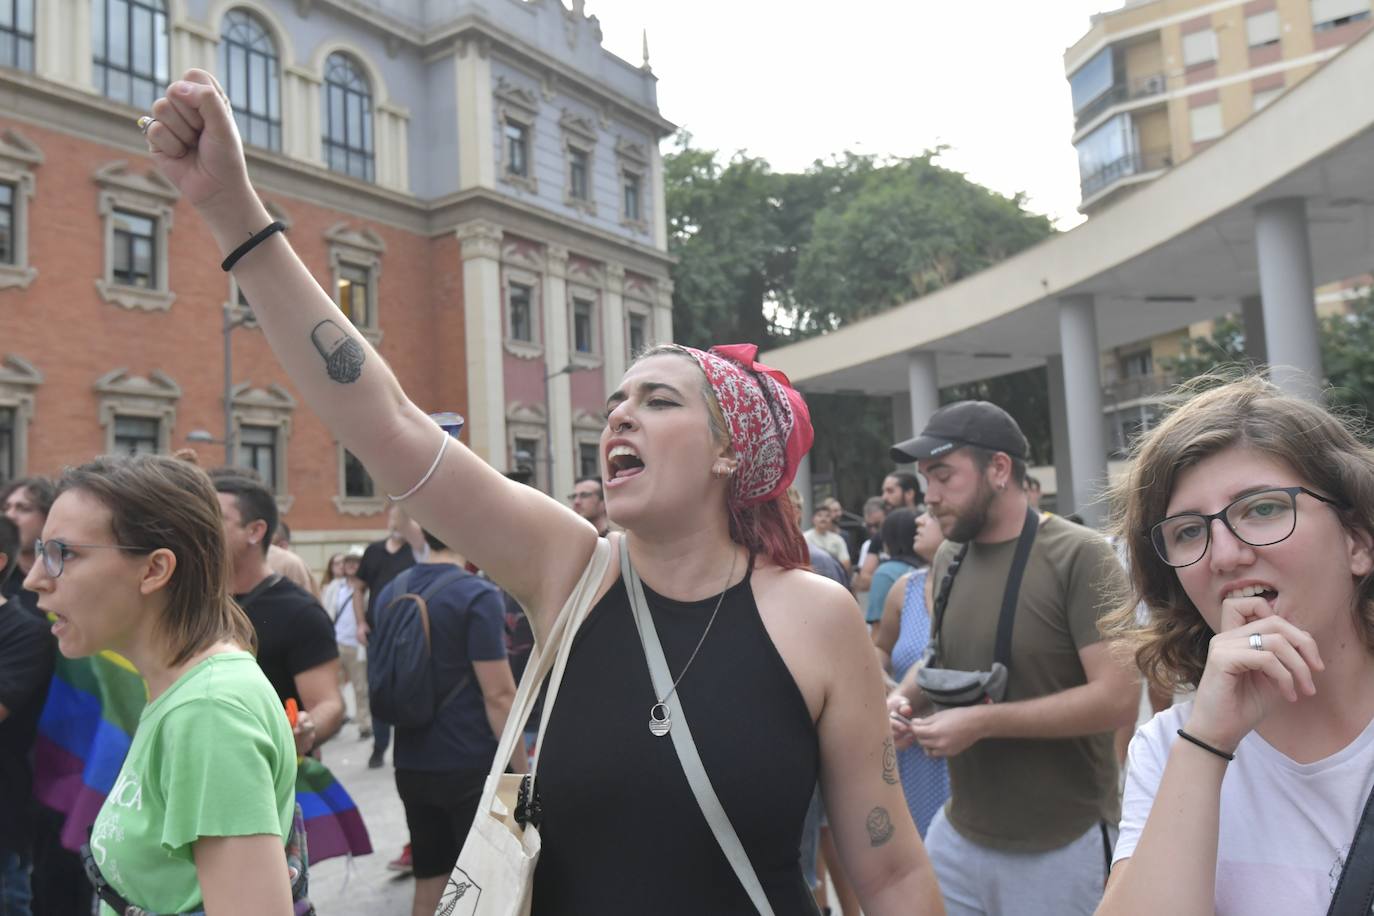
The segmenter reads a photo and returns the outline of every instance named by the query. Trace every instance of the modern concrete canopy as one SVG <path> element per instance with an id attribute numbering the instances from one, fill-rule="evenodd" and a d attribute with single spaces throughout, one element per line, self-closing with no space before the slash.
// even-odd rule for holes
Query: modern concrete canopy
<path id="1" fill-rule="evenodd" d="M 951 286 L 834 332 L 771 351 L 760 359 L 783 370 L 805 391 L 910 396 L 912 420 L 918 430 L 932 404 L 928 396 L 931 374 L 939 387 L 993 377 L 1049 363 L 1054 370 L 1051 388 L 1063 417 L 1055 422 L 1056 458 L 1061 474 L 1059 489 L 1091 523 L 1105 508 L 1089 497 L 1106 472 L 1105 438 L 1082 431 L 1102 421 L 1096 366 L 1100 352 L 1231 312 L 1244 312 L 1248 324 L 1263 316 L 1263 345 L 1275 366 L 1287 359 L 1298 371 L 1278 380 L 1294 392 L 1312 393 L 1320 371 L 1312 288 L 1365 273 L 1374 261 L 1374 94 L 1368 87 L 1374 68 L 1374 33 L 1353 44 L 1223 138 L 1132 195 L 1092 216 L 1089 221 Z M 1070 455 L 1062 453 L 1060 438 L 1068 438 Z"/>

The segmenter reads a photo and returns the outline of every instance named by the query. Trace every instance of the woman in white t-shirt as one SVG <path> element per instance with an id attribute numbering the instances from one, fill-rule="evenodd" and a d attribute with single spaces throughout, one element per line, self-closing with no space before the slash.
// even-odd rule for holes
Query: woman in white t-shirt
<path id="1" fill-rule="evenodd" d="M 1131 741 L 1120 835 L 1101 913 L 1319 914 L 1327 911 L 1374 776 L 1374 453 L 1320 406 L 1286 396 L 1260 378 L 1246 378 L 1202 393 L 1185 403 L 1141 442 L 1129 476 L 1116 487 L 1134 590 L 1103 628 L 1132 646 L 1142 670 L 1157 688 L 1197 688 L 1193 699 L 1157 714 Z M 1136 622 L 1138 599 L 1150 608 L 1147 622 Z"/>

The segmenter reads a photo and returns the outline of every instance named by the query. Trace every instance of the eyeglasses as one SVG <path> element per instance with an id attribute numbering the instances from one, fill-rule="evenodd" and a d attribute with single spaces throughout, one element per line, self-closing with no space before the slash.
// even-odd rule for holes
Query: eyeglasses
<path id="1" fill-rule="evenodd" d="M 1258 547 L 1273 545 L 1290 537 L 1295 530 L 1297 514 L 1297 495 L 1301 493 L 1338 508 L 1344 508 L 1339 502 L 1300 486 L 1267 489 L 1239 497 L 1218 512 L 1213 514 L 1185 513 L 1169 517 L 1154 525 L 1151 531 L 1151 540 L 1160 559 L 1169 566 L 1180 569 L 1201 561 L 1210 546 L 1212 523 L 1219 519 L 1231 534 L 1248 545 Z"/>
<path id="2" fill-rule="evenodd" d="M 150 549 L 120 545 L 73 544 L 57 539 L 42 540 L 38 538 L 35 542 L 35 553 L 42 558 L 45 570 L 50 578 L 56 579 L 63 573 L 65 560 L 74 556 L 70 548 L 93 549 L 115 549 L 140 553 L 150 553 Z"/>
<path id="3" fill-rule="evenodd" d="M 567 498 L 572 501 L 575 501 L 579 499 L 590 499 L 597 498 L 601 495 L 594 491 L 581 493 L 576 492 L 569 494 Z"/>

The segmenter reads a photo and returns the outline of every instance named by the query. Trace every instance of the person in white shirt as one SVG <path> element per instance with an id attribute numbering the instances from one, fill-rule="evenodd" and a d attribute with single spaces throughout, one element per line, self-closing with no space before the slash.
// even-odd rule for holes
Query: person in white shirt
<path id="1" fill-rule="evenodd" d="M 1129 547 L 1132 590 L 1103 630 L 1134 648 L 1143 673 L 1160 689 L 1197 687 L 1194 698 L 1162 712 L 1138 731 L 1130 746 L 1122 819 L 1112 873 L 1098 914 L 1144 913 L 1291 914 L 1327 911 L 1374 779 L 1374 451 L 1320 406 L 1284 395 L 1261 378 L 1245 378 L 1195 396 L 1143 439 L 1129 474 L 1115 488 L 1121 509 L 1119 534 Z M 1150 610 L 1143 625 L 1135 620 L 1138 599 Z"/>
<path id="2" fill-rule="evenodd" d="M 834 529 L 834 514 L 829 508 L 823 506 L 816 509 L 813 514 L 813 527 L 803 532 L 805 540 L 828 553 L 836 559 L 848 574 L 851 568 L 850 559 L 845 541 Z"/>
<path id="3" fill-rule="evenodd" d="M 369 629 L 365 619 L 366 606 L 366 587 L 357 575 L 363 551 L 361 545 L 355 545 L 342 557 L 342 575 L 329 581 L 325 587 L 321 602 L 333 621 L 340 655 L 343 682 L 353 684 L 355 699 L 355 719 L 361 741 L 371 738 L 373 734 L 370 712 L 365 648 Z"/>

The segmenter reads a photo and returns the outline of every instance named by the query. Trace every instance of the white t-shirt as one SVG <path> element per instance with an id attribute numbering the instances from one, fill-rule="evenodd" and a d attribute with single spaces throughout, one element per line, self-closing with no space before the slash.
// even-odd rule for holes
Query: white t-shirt
<path id="1" fill-rule="evenodd" d="M 843 564 L 848 563 L 848 551 L 844 539 L 837 532 L 831 531 L 822 533 L 811 527 L 803 533 L 805 540 L 832 555 L 835 559 Z"/>
<path id="2" fill-rule="evenodd" d="M 1359 819 L 1374 782 L 1374 725 L 1372 721 L 1352 743 L 1324 760 L 1300 765 L 1276 750 L 1255 731 L 1242 739 L 1222 781 L 1215 908 L 1216 914 L 1322 914 L 1327 910 Z M 1113 862 L 1131 857 L 1143 830 L 1171 748 L 1192 707 L 1191 700 L 1161 712 L 1138 730 L 1130 745 L 1119 837 Z"/>
<path id="3" fill-rule="evenodd" d="M 353 607 L 354 590 L 349 586 L 347 579 L 340 578 L 332 581 L 326 586 L 324 606 L 327 612 L 333 620 L 337 644 L 358 648 L 357 622 Z"/>

